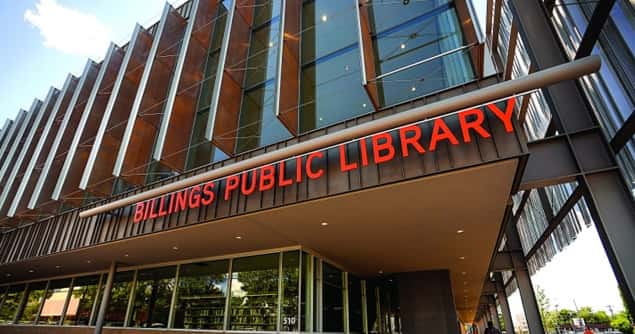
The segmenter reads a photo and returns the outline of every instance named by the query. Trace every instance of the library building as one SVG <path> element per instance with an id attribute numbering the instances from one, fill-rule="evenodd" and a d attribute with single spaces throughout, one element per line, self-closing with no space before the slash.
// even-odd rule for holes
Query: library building
<path id="1" fill-rule="evenodd" d="M 484 334 L 489 326 L 511 333 L 549 334 L 534 280 L 538 271 L 547 267 L 588 229 L 593 230 L 616 290 L 622 295 L 625 312 L 635 311 L 635 9 L 631 0 L 582 1 L 565 5 L 552 0 L 191 0 L 166 3 L 158 21 L 133 26 L 126 42 L 112 42 L 102 59 L 87 61 L 82 73 L 71 74 L 0 127 L 0 333 L 33 334 L 245 333 Z M 511 315 L 518 305 L 522 318 Z"/>

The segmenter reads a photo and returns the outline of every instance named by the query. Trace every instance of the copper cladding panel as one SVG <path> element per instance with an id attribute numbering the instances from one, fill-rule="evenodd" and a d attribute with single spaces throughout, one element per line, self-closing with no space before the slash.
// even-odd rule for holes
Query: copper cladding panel
<path id="1" fill-rule="evenodd" d="M 121 48 L 114 48 L 109 64 L 102 64 L 102 66 L 107 66 L 91 111 L 81 137 L 79 146 L 74 156 L 65 182 L 61 194 L 61 199 L 66 202 L 70 202 L 79 206 L 82 202 L 79 198 L 82 192 L 79 188 L 79 183 L 97 132 L 100 124 L 107 104 L 110 97 L 112 88 L 118 72 L 123 60 L 124 53 Z M 71 199 L 67 199 L 70 195 Z"/>
<path id="2" fill-rule="evenodd" d="M 468 7 L 467 0 L 456 0 L 455 5 L 457 14 L 462 30 L 466 45 L 479 43 L 478 37 L 476 32 L 474 29 L 474 25 Z M 483 44 L 470 49 L 470 57 L 476 72 L 480 78 L 483 71 L 483 52 L 484 54 Z"/>
<path id="3" fill-rule="evenodd" d="M 248 55 L 251 30 L 250 28 L 253 21 L 253 10 L 254 0 L 249 0 L 237 5 L 231 27 L 225 67 L 223 73 L 218 106 L 215 118 L 213 143 L 220 149 L 229 155 L 233 154 L 235 147 L 239 115 L 241 106 L 242 90 L 242 84 L 245 74 L 245 69 Z"/>
<path id="4" fill-rule="evenodd" d="M 282 124 L 294 135 L 298 134 L 299 112 L 298 114 L 299 96 L 300 60 L 300 45 L 302 6 L 301 1 L 291 1 L 285 1 L 283 36 L 282 53 L 282 59 L 280 71 L 279 101 L 279 110 L 277 110 L 277 115 Z"/>
<path id="5" fill-rule="evenodd" d="M 57 94 L 52 95 L 46 106 L 43 105 L 44 110 L 40 110 L 43 116 L 34 133 L 33 138 L 34 138 L 28 148 L 21 148 L 28 150 L 24 158 L 30 158 L 35 153 L 35 149 L 37 145 L 37 139 L 41 136 L 47 120 L 54 107 L 56 101 L 60 95 L 59 90 Z M 24 174 L 28 166 L 28 162 L 23 161 L 17 176 L 11 185 L 10 196 L 5 202 L 0 211 L 0 217 L 4 218 L 7 214 L 12 200 L 22 182 Z"/>
<path id="6" fill-rule="evenodd" d="M 16 216 L 27 214 L 32 214 L 38 211 L 29 212 L 27 205 L 29 198 L 35 189 L 36 184 L 41 172 L 47 158 L 47 154 L 51 149 L 57 133 L 60 129 L 60 125 L 65 111 L 68 107 L 70 102 L 79 82 L 79 78 L 73 76 L 67 90 L 63 96 L 58 96 L 58 99 L 62 99 L 56 116 L 42 149 L 30 178 L 29 179 L 23 196 L 16 211 Z"/>
<path id="7" fill-rule="evenodd" d="M 92 193 L 103 196 L 109 196 L 112 192 L 114 179 L 112 175 L 112 172 L 132 106 L 152 43 L 152 36 L 145 30 L 141 29 L 135 41 L 131 56 L 117 97 L 112 110 L 100 148 L 98 152 L 88 184 L 87 190 Z"/>
<path id="8" fill-rule="evenodd" d="M 72 141 L 74 133 L 77 127 L 91 91 L 94 86 L 101 64 L 93 64 L 88 71 L 83 86 L 78 88 L 80 91 L 75 105 L 71 111 L 69 121 L 65 129 L 60 129 L 63 133 L 50 169 L 38 198 L 36 209 L 41 206 L 47 206 L 46 211 L 50 211 L 56 204 L 50 199 L 56 183 L 52 180 L 57 180 L 59 176 L 65 159 Z"/>
<path id="9" fill-rule="evenodd" d="M 161 161 L 170 168 L 179 171 L 183 170 L 184 166 L 196 111 L 200 88 L 205 76 L 205 67 L 211 38 L 219 0 L 200 0 L 198 8 L 193 9 L 195 15 L 191 15 L 190 20 L 194 20 L 194 25 L 186 53 L 186 58 L 179 82 L 167 133 L 164 142 L 164 148 Z"/>
<path id="10" fill-rule="evenodd" d="M 359 0 L 359 17 L 360 21 L 361 43 L 362 56 L 364 63 L 364 70 L 366 81 L 364 84 L 364 88 L 368 95 L 371 102 L 376 110 L 380 108 L 378 88 L 375 79 L 377 75 L 375 55 L 373 51 L 373 45 L 371 35 L 371 31 L 369 6 L 364 0 Z"/>
<path id="11" fill-rule="evenodd" d="M 143 96 L 123 162 L 120 176 L 129 183 L 135 185 L 144 184 L 147 165 L 150 161 L 151 154 L 160 123 L 164 104 L 172 74 L 186 26 L 186 20 L 172 8 L 167 16 L 163 32 L 158 32 L 160 39 L 158 47 L 145 90 L 142 92 Z"/>

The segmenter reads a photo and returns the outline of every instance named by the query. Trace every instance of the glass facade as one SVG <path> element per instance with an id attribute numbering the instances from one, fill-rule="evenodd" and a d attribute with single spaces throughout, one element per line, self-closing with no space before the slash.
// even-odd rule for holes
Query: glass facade
<path id="1" fill-rule="evenodd" d="M 361 84 L 362 80 L 356 22 L 355 3 L 351 1 L 314 0 L 304 2 L 302 10 L 301 57 L 302 68 L 301 72 L 299 118 L 299 132 L 305 132 L 320 128 L 373 111 L 373 107 Z"/>
<path id="2" fill-rule="evenodd" d="M 198 102 L 187 156 L 185 169 L 187 170 L 201 166 L 212 162 L 227 159 L 226 155 L 205 138 L 205 132 L 208 121 L 211 102 L 216 81 L 222 42 L 225 32 L 226 23 L 228 18 L 228 8 L 232 5 L 232 1 L 225 0 L 219 3 L 215 20 L 210 25 L 213 31 L 208 52 L 208 56 L 205 62 L 205 72 L 203 81 L 199 83 L 200 89 L 198 97 Z"/>
<path id="3" fill-rule="evenodd" d="M 256 0 L 252 7 L 253 15 L 250 26 L 249 48 L 247 58 L 233 64 L 232 68 L 239 68 L 245 73 L 241 84 L 243 93 L 237 132 L 235 153 L 239 153 L 281 141 L 292 136 L 278 119 L 274 108 L 277 91 L 274 83 L 278 69 L 277 62 L 280 46 L 279 42 L 281 30 L 281 0 Z"/>
<path id="4" fill-rule="evenodd" d="M 64 325 L 88 325 L 91 320 L 91 315 L 94 308 L 98 302 L 98 287 L 100 283 L 100 275 L 95 276 L 79 277 L 74 280 L 69 304 L 64 317 Z"/>
<path id="5" fill-rule="evenodd" d="M 375 1 L 370 1 L 371 22 L 373 49 L 375 56 L 375 67 L 378 75 L 376 82 L 379 90 L 380 106 L 390 106 L 476 79 L 469 54 L 470 47 L 464 38 L 453 2 L 445 0 L 427 1 L 412 1 L 405 5 L 400 2 Z"/>
<path id="6" fill-rule="evenodd" d="M 105 317 L 105 327 L 154 328 L 169 328 L 193 330 L 291 332 L 306 331 L 329 332 L 344 332 L 363 333 L 366 327 L 376 334 L 382 324 L 392 329 L 388 333 L 397 333 L 394 324 L 394 298 L 384 282 L 365 281 L 344 271 L 314 255 L 296 248 L 285 251 L 242 257 L 193 262 L 116 272 Z M 56 326 L 83 326 L 94 325 L 108 274 L 92 275 L 30 283 L 26 289 L 24 284 L 1 287 L 0 324 L 12 324 L 16 318 L 19 323 Z M 376 313 L 386 318 L 382 320 Z"/>
<path id="7" fill-rule="evenodd" d="M 39 319 L 38 324 L 42 324 L 55 325 L 59 323 L 64 312 L 64 308 L 66 305 L 67 298 L 69 294 L 71 279 L 54 280 L 50 282 L 45 296 L 43 305 L 39 315 Z"/>
<path id="8" fill-rule="evenodd" d="M 0 308 L 0 323 L 4 324 L 11 323 L 14 321 L 25 291 L 25 285 L 16 285 L 8 287 L 4 293 L 4 294 Z"/>
<path id="9" fill-rule="evenodd" d="M 176 267 L 166 267 L 139 271 L 136 278 L 133 307 L 129 326 L 134 327 L 157 328 L 163 328 L 167 327 L 171 300 L 175 286 Z"/>
<path id="10" fill-rule="evenodd" d="M 227 296 L 229 263 L 228 259 L 219 261 L 205 262 L 181 265 L 179 272 L 179 276 L 175 314 L 174 328 L 197 329 L 207 329 L 222 330 L 224 325 L 226 300 Z"/>

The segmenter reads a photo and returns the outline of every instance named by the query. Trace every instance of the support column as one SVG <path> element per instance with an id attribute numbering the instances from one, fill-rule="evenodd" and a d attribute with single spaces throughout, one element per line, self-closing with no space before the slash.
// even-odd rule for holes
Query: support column
<path id="1" fill-rule="evenodd" d="M 513 322 L 509 305 L 503 282 L 502 273 L 494 273 L 494 281 L 496 288 L 496 293 L 499 306 L 500 305 L 503 318 L 505 324 L 506 334 L 515 334 Z"/>
<path id="2" fill-rule="evenodd" d="M 635 206 L 629 188 L 618 170 L 614 153 L 605 139 L 584 145 L 573 145 L 571 138 L 572 133 L 597 126 L 599 122 L 589 109 L 587 99 L 572 79 L 543 89 L 546 98 L 560 132 L 567 137 L 569 149 L 573 154 L 582 175 L 577 179 L 588 191 L 586 198 L 601 240 L 625 300 L 635 314 L 635 260 L 635 248 L 631 245 L 635 239 Z M 532 64 L 539 71 L 569 61 L 563 52 L 552 22 L 544 7 L 543 0 L 510 0 L 515 19 L 519 24 L 519 31 L 527 48 Z M 587 173 L 580 168 L 581 162 L 594 160 L 607 159 L 614 165 L 601 172 Z M 605 156 L 600 153 L 591 154 L 586 150 L 590 144 L 596 149 L 601 149 Z M 602 6 L 610 7 L 611 1 L 606 1 Z M 597 25 L 591 29 L 598 29 Z M 578 49 L 583 53 L 587 51 Z M 587 47 L 582 45 L 582 49 Z"/>
<path id="3" fill-rule="evenodd" d="M 109 301 L 116 271 L 117 264 L 114 260 L 110 266 L 101 302 L 96 322 L 94 334 L 101 334 Z"/>
<path id="4" fill-rule="evenodd" d="M 490 316 L 492 320 L 493 324 L 496 328 L 500 330 L 501 328 L 500 322 L 499 321 L 498 314 L 495 301 L 492 296 L 491 298 L 492 298 L 490 305 L 489 303 L 489 310 Z"/>
<path id="5" fill-rule="evenodd" d="M 521 251 L 512 253 L 512 263 L 514 268 L 515 276 L 529 330 L 530 334 L 545 334 L 536 298 L 524 257 L 522 255 L 522 249 L 516 226 L 516 222 L 513 220 L 508 222 L 506 230 L 507 244 L 512 251 Z"/>

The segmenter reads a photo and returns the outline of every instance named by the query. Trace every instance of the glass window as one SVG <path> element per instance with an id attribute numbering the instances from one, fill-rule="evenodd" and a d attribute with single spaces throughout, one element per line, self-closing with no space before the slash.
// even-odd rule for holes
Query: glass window
<path id="1" fill-rule="evenodd" d="M 410 5 L 373 3 L 372 10 L 373 47 L 375 54 L 378 74 L 386 74 L 417 62 L 461 47 L 465 45 L 460 24 L 453 6 L 445 1 L 430 1 L 418 2 L 412 1 Z M 377 81 L 381 105 L 390 106 L 475 79 L 468 51 L 457 51 L 444 56 L 386 76 Z"/>
<path id="2" fill-rule="evenodd" d="M 281 331 L 298 331 L 298 307 L 299 295 L 300 253 L 299 251 L 291 251 L 283 253 L 282 276 L 283 295 L 282 300 Z"/>
<path id="3" fill-rule="evenodd" d="M 174 328 L 197 329 L 210 329 L 223 330 L 227 292 L 228 260 L 220 260 L 222 261 L 204 262 L 188 264 L 180 266 L 175 316 Z"/>
<path id="4" fill-rule="evenodd" d="M 300 317 L 301 331 L 311 332 L 313 329 L 311 324 L 306 324 L 311 317 L 311 311 L 310 306 L 313 299 L 312 293 L 312 289 L 308 286 L 312 286 L 313 280 L 312 268 L 313 268 L 311 261 L 312 261 L 311 255 L 305 252 L 302 252 L 302 273 L 301 296 L 301 310 Z"/>
<path id="5" fill-rule="evenodd" d="M 133 270 L 125 272 L 116 273 L 114 279 L 110 297 L 105 318 L 105 326 L 114 327 L 120 327 L 124 326 L 127 307 L 130 296 L 134 274 Z"/>
<path id="6" fill-rule="evenodd" d="M 352 1 L 315 0 L 306 2 L 303 7 L 302 20 L 302 65 L 319 58 L 354 44 L 358 41 L 355 6 Z M 359 52 L 357 55 L 359 62 Z"/>
<path id="7" fill-rule="evenodd" d="M 233 261 L 232 266 L 231 296 L 230 303 L 230 330 L 245 330 L 272 331 L 276 330 L 278 298 L 279 270 L 279 254 L 262 255 L 237 259 Z"/>
<path id="8" fill-rule="evenodd" d="M 65 316 L 64 325 L 88 325 L 90 320 L 92 310 L 98 296 L 97 295 L 100 276 L 96 275 L 97 276 L 80 277 L 75 279 L 69 303 Z"/>
<path id="9" fill-rule="evenodd" d="M 47 282 L 30 283 L 27 290 L 27 295 L 26 302 L 23 309 L 18 322 L 23 324 L 34 323 L 40 310 L 40 306 L 42 303 L 46 287 Z"/>
<path id="10" fill-rule="evenodd" d="M 71 279 L 65 279 L 61 280 L 51 281 L 44 300 L 44 304 L 41 311 L 38 324 L 54 325 L 59 324 L 70 288 Z"/>
<path id="11" fill-rule="evenodd" d="M 198 106 L 194 121 L 186 165 L 186 170 L 192 169 L 212 162 L 227 159 L 226 155 L 205 138 L 205 130 L 207 125 L 209 114 L 209 109 L 216 81 L 216 75 L 223 37 L 228 13 L 227 6 L 229 6 L 228 1 L 223 1 L 226 3 L 219 3 L 216 20 L 211 24 L 213 31 L 212 38 L 209 49 L 209 53 L 206 63 L 206 67 L 203 81 L 200 84 L 200 93 L 198 99 Z"/>
<path id="12" fill-rule="evenodd" d="M 333 266 L 323 261 L 323 266 L 322 270 L 323 274 L 323 302 L 323 332 L 342 332 L 344 329 L 343 322 L 344 316 L 342 282 L 342 272 Z"/>
<path id="13" fill-rule="evenodd" d="M 371 281 L 366 281 L 366 294 L 367 324 L 369 333 L 379 333 L 381 326 L 380 322 L 381 318 L 378 315 L 379 308 L 377 296 L 378 292 L 377 289 L 377 285 Z"/>
<path id="14" fill-rule="evenodd" d="M 25 286 L 23 285 L 18 285 L 14 286 L 10 286 L 7 291 L 1 306 L 0 309 L 0 324 L 12 323 L 14 319 L 23 295 L 24 294 Z"/>
<path id="15" fill-rule="evenodd" d="M 316 62 L 306 66 L 302 69 L 300 113 L 300 131 L 304 132 L 323 127 L 373 111 L 371 104 L 361 82 L 361 74 L 359 62 L 359 48 L 355 45 L 332 56 L 326 57 Z"/>
<path id="16" fill-rule="evenodd" d="M 137 277 L 135 288 L 134 303 L 130 325 L 132 327 L 159 328 L 163 328 L 167 327 L 170 308 L 175 281 L 176 266 L 171 267 L 157 268 L 139 271 Z"/>
<path id="17" fill-rule="evenodd" d="M 361 284 L 360 279 L 354 276 L 349 274 L 348 277 L 348 298 L 349 320 L 349 325 L 350 333 L 362 333 L 363 329 L 362 305 Z"/>
<path id="18" fill-rule="evenodd" d="M 288 138 L 291 136 L 286 129 L 277 118 L 274 110 L 275 86 L 272 80 L 263 85 L 250 91 L 245 92 L 242 103 L 239 125 L 236 151 L 239 153 L 278 142 Z"/>

